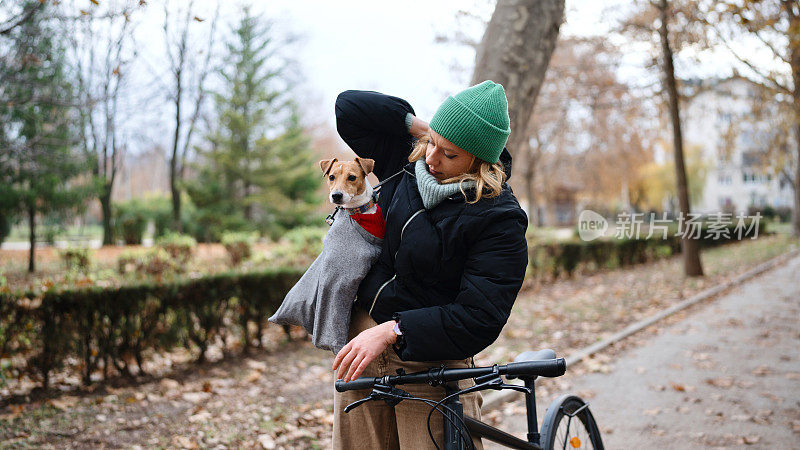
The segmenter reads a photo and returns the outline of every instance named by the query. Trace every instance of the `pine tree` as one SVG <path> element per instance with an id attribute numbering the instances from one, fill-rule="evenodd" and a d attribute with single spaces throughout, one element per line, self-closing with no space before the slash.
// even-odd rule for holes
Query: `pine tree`
<path id="1" fill-rule="evenodd" d="M 224 67 L 220 72 L 224 86 L 214 97 L 220 126 L 208 136 L 209 148 L 198 151 L 203 161 L 198 170 L 198 178 L 186 188 L 198 208 L 198 221 L 206 227 L 206 234 L 214 238 L 224 229 L 256 229 L 274 234 L 303 222 L 316 200 L 314 194 L 319 184 L 309 140 L 301 126 L 299 114 L 289 95 L 289 81 L 284 62 L 278 55 L 280 49 L 270 26 L 244 8 L 241 20 L 234 31 L 235 39 L 226 45 L 228 53 Z"/>
<path id="2" fill-rule="evenodd" d="M 310 146 L 310 139 L 300 124 L 300 117 L 295 105 L 291 102 L 288 108 L 292 111 L 287 121 L 285 131 L 276 138 L 271 140 L 263 138 L 256 142 L 262 154 L 270 156 L 269 163 L 263 165 L 254 171 L 255 178 L 260 180 L 260 190 L 250 195 L 251 201 L 263 207 L 268 219 L 261 223 L 273 234 L 280 234 L 287 229 L 308 224 L 313 220 L 312 214 L 319 202 L 317 191 L 320 185 L 320 179 L 317 162 Z"/>
<path id="3" fill-rule="evenodd" d="M 68 80 L 59 31 L 45 16 L 46 8 L 40 8 L 25 22 L 14 30 L 11 38 L 16 48 L 4 60 L 8 76 L 2 90 L 4 100 L 0 106 L 0 125 L 4 158 L 0 162 L 0 177 L 6 185 L 2 191 L 3 203 L 14 212 L 28 218 L 30 243 L 29 272 L 35 271 L 34 251 L 36 238 L 36 221 L 39 216 L 59 213 L 79 205 L 90 190 L 90 186 L 81 186 L 75 178 L 86 171 L 86 163 L 74 149 L 75 131 L 71 124 L 72 88 Z"/>

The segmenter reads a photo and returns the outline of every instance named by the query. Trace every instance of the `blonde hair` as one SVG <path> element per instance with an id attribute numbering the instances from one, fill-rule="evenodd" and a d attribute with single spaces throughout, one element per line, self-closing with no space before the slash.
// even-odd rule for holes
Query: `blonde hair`
<path id="1" fill-rule="evenodd" d="M 502 163 L 491 163 L 475 157 L 467 172 L 441 181 L 442 184 L 458 182 L 460 191 L 464 196 L 466 202 L 470 204 L 478 202 L 482 197 L 491 198 L 499 196 L 502 191 L 502 186 L 506 179 L 506 175 Z M 430 134 L 426 133 L 420 137 L 414 146 L 411 153 L 408 158 L 409 162 L 415 162 L 420 159 L 424 159 L 426 155 L 427 144 L 430 139 Z M 475 199 L 469 200 L 466 192 L 463 183 L 469 181 L 474 181 L 476 185 L 475 188 Z"/>

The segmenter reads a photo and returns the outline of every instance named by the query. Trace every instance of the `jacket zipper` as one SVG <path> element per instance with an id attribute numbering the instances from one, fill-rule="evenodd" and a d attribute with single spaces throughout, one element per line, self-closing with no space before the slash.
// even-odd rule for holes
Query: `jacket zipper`
<path id="1" fill-rule="evenodd" d="M 398 244 L 398 251 L 396 251 L 394 256 L 395 260 L 401 243 L 402 243 L 403 234 L 405 230 L 408 225 L 416 216 L 425 211 L 424 208 L 415 212 L 405 223 L 401 229 L 400 241 Z M 371 306 L 368 313 L 371 315 L 373 309 L 381 292 L 389 283 L 395 279 L 397 274 L 395 273 L 390 279 L 383 283 L 375 295 Z"/>
<path id="2" fill-rule="evenodd" d="M 368 313 L 369 314 L 371 315 L 373 309 L 376 303 L 377 299 L 381 292 L 385 287 L 387 285 L 393 280 L 397 277 L 395 273 L 390 279 L 383 283 L 377 292 L 375 296 L 370 309 Z"/>

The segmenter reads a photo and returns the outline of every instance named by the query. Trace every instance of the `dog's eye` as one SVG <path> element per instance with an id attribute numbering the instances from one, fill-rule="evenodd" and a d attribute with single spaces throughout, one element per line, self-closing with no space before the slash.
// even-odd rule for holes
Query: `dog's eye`
<path id="1" fill-rule="evenodd" d="M 329 179 L 330 181 L 334 181 L 335 180 L 335 176 L 333 175 L 329 175 Z"/>
<path id="2" fill-rule="evenodd" d="M 356 176 L 354 175 L 349 175 L 347 179 L 348 181 L 352 181 L 351 182 L 356 180 Z"/>

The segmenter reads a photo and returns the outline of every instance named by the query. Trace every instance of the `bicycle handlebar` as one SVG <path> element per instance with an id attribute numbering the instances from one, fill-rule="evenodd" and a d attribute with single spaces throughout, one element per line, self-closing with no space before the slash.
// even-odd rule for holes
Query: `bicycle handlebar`
<path id="1" fill-rule="evenodd" d="M 363 377 L 347 382 L 340 380 L 335 380 L 335 389 L 339 392 L 351 390 L 372 389 L 376 383 L 386 384 L 391 386 L 406 384 L 420 384 L 427 383 L 435 385 L 447 382 L 478 377 L 495 373 L 499 375 L 507 375 L 517 377 L 531 376 L 556 377 L 563 375 L 566 370 L 566 362 L 564 358 L 555 359 L 527 361 L 484 367 L 462 368 L 432 368 L 428 370 L 409 374 L 391 375 L 380 377 Z"/>

